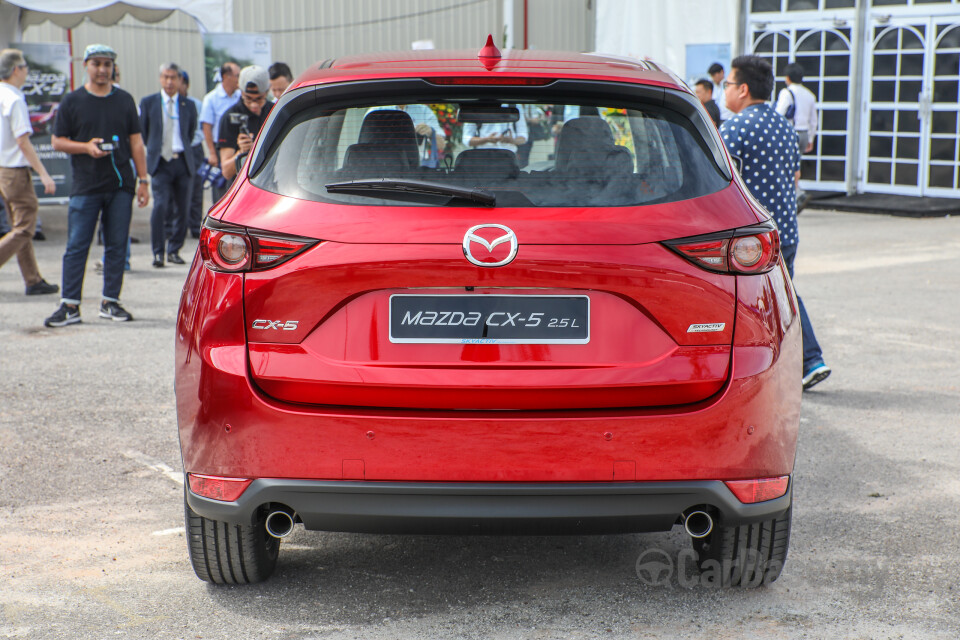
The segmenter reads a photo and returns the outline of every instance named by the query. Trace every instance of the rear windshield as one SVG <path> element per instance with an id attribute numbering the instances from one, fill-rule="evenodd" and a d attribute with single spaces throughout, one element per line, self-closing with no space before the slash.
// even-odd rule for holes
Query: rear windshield
<path id="1" fill-rule="evenodd" d="M 608 105 L 493 103 L 486 107 L 494 117 L 477 116 L 472 104 L 454 101 L 380 105 L 363 104 L 335 109 L 313 107 L 291 118 L 252 183 L 271 192 L 302 199 L 343 204 L 397 206 L 443 205 L 456 201 L 442 189 L 478 190 L 491 196 L 496 206 L 534 207 L 629 206 L 686 200 L 718 191 L 728 184 L 692 123 L 680 114 L 655 106 L 615 104 Z M 430 183 L 433 195 L 418 194 L 417 183 Z M 360 189 L 342 189 L 343 183 L 360 183 Z M 372 189 L 371 182 L 391 182 Z"/>

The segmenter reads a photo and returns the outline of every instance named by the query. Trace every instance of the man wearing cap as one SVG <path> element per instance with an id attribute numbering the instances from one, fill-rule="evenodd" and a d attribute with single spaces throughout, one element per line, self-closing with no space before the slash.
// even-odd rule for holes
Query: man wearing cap
<path id="1" fill-rule="evenodd" d="M 209 154 L 208 161 L 211 166 L 219 166 L 219 158 L 216 148 L 216 143 L 219 137 L 219 124 L 224 113 L 238 102 L 240 97 L 239 80 L 240 67 L 236 62 L 228 61 L 220 67 L 219 72 L 221 80 L 219 84 L 204 97 L 199 119 Z M 225 192 L 225 188 L 218 188 L 214 185 L 211 189 L 212 201 L 216 203 Z"/>
<path id="2" fill-rule="evenodd" d="M 153 182 L 154 205 L 151 217 L 151 237 L 154 268 L 164 267 L 164 255 L 168 263 L 180 265 L 185 263 L 179 254 L 186 235 L 191 182 L 197 168 L 192 155 L 187 151 L 197 128 L 197 114 L 192 103 L 180 95 L 181 73 L 179 66 L 173 63 L 166 63 L 160 66 L 161 91 L 144 97 L 140 104 L 141 129 L 146 142 L 147 168 Z M 167 238 L 168 225 L 171 232 Z"/>
<path id="3" fill-rule="evenodd" d="M 54 294 L 60 289 L 55 285 L 48 283 L 41 277 L 32 245 L 38 210 L 38 201 L 34 188 L 30 168 L 34 169 L 40 177 L 46 194 L 55 193 L 55 184 L 41 162 L 29 138 L 33 132 L 24 95 L 20 89 L 26 81 L 29 70 L 22 52 L 15 49 L 0 50 L 0 195 L 7 204 L 8 213 L 0 209 L 0 215 L 9 215 L 10 229 L 0 240 L 0 266 L 16 255 L 25 285 L 25 295 Z"/>
<path id="4" fill-rule="evenodd" d="M 136 104 L 130 94 L 112 84 L 116 51 L 105 45 L 95 44 L 87 47 L 84 54 L 84 67 L 89 80 L 81 87 L 65 95 L 61 101 L 53 131 L 52 142 L 53 149 L 70 154 L 73 178 L 68 209 L 68 236 L 62 271 L 63 280 L 61 306 L 44 322 L 47 327 L 61 327 L 79 323 L 83 281 L 89 249 L 99 220 L 103 231 L 104 247 L 103 288 L 99 316 L 117 322 L 131 321 L 133 316 L 121 306 L 119 297 L 122 286 L 134 194 L 140 207 L 145 207 L 149 201 L 149 184 L 144 147 Z M 131 166 L 131 159 L 135 165 L 139 183 Z"/>
<path id="5" fill-rule="evenodd" d="M 232 181 L 237 174 L 234 159 L 239 154 L 249 152 L 262 125 L 268 116 L 273 104 L 267 101 L 267 94 L 270 87 L 268 72 L 260 66 L 254 65 L 242 68 L 239 79 L 242 92 L 240 101 L 226 112 L 220 121 L 218 147 L 221 170 L 225 178 Z"/>

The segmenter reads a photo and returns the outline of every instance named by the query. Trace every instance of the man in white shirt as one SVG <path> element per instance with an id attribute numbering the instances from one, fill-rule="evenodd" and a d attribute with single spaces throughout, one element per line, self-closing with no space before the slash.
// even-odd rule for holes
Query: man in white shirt
<path id="1" fill-rule="evenodd" d="M 199 120 L 209 154 L 208 159 L 209 164 L 213 166 L 219 166 L 219 154 L 215 143 L 219 138 L 219 124 L 223 115 L 228 109 L 236 104 L 240 98 L 239 80 L 240 68 L 236 62 L 228 61 L 221 66 L 220 71 L 221 82 L 203 98 Z M 212 200 L 215 204 L 225 192 L 226 188 L 211 187 Z"/>
<path id="2" fill-rule="evenodd" d="M 812 152 L 817 132 L 818 114 L 816 104 L 816 98 L 812 92 L 802 85 L 803 75 L 803 69 L 799 64 L 793 63 L 786 67 L 785 88 L 781 90 L 776 103 L 775 110 L 786 118 L 793 126 L 798 135 L 799 147 L 802 153 Z M 798 212 L 808 203 L 809 195 L 799 186 L 800 172 L 797 170 L 795 179 L 797 190 Z"/>
<path id="3" fill-rule="evenodd" d="M 726 105 L 726 97 L 723 85 L 726 74 L 724 68 L 721 64 L 715 62 L 708 68 L 708 72 L 713 84 L 713 93 L 712 97 L 719 109 L 721 122 L 730 119 L 735 115 Z"/>
<path id="4" fill-rule="evenodd" d="M 782 89 L 778 97 L 775 110 L 786 118 L 794 127 L 798 134 L 801 152 L 806 153 L 812 151 L 817 132 L 818 114 L 816 104 L 816 98 L 812 92 L 802 85 L 803 75 L 803 68 L 798 64 L 794 63 L 787 66 L 785 82 L 787 87 Z"/>
<path id="5" fill-rule="evenodd" d="M 529 134 L 525 119 L 521 116 L 516 122 L 498 123 L 485 123 L 481 125 L 474 123 L 464 123 L 463 127 L 462 142 L 469 148 L 493 148 L 506 149 L 516 153 L 519 146 L 525 143 Z M 506 107 L 512 105 L 502 105 Z"/>
<path id="6" fill-rule="evenodd" d="M 55 193 L 55 183 L 41 163 L 30 140 L 32 129 L 24 96 L 20 89 L 26 81 L 29 69 L 21 50 L 7 49 L 0 52 L 0 140 L 0 196 L 5 202 L 12 230 L 0 239 L 0 267 L 16 254 L 28 295 L 52 294 L 59 291 L 59 286 L 44 281 L 39 272 L 32 244 L 38 209 L 38 202 L 30 172 L 31 167 L 39 174 L 46 194 Z"/>

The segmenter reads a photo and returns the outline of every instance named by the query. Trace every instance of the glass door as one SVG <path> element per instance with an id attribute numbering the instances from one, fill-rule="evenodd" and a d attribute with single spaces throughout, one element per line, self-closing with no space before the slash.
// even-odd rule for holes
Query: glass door
<path id="1" fill-rule="evenodd" d="M 847 152 L 853 120 L 851 116 L 851 79 L 853 42 L 851 27 L 819 21 L 801 22 L 755 31 L 752 35 L 752 52 L 770 61 L 774 68 L 776 83 L 773 100 L 785 86 L 784 79 L 786 65 L 793 60 L 804 69 L 803 85 L 815 95 L 820 119 L 817 137 L 812 151 L 803 155 L 801 167 L 801 185 L 808 189 L 845 190 L 847 177 Z"/>
<path id="2" fill-rule="evenodd" d="M 960 101 L 960 16 L 952 19 L 933 19 L 932 66 L 931 89 L 926 93 L 924 107 L 929 112 L 930 140 L 928 149 L 929 171 L 926 183 L 926 193 L 930 195 L 956 197 L 960 184 L 960 150 L 958 146 L 958 136 L 960 132 L 958 108 Z"/>
<path id="3" fill-rule="evenodd" d="M 926 89 L 925 81 L 930 27 L 928 19 L 894 19 L 873 17 L 870 27 L 870 44 L 865 66 L 865 76 L 864 160 L 861 164 L 861 190 L 867 192 L 883 192 L 922 196 L 927 167 L 919 159 L 925 155 L 924 124 L 925 111 L 921 109 Z"/>

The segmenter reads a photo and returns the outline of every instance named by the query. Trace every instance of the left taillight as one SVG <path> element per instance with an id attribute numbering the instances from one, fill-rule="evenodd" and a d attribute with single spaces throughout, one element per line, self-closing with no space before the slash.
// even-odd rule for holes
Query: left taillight
<path id="1" fill-rule="evenodd" d="M 721 232 L 666 241 L 663 244 L 694 264 L 709 271 L 720 273 L 743 274 L 748 275 L 765 273 L 773 269 L 780 257 L 780 239 L 775 225 L 771 220 L 763 223 Z"/>
<path id="2" fill-rule="evenodd" d="M 277 266 L 309 248 L 320 241 L 314 239 L 277 234 L 224 223 L 208 218 L 203 227 L 199 244 L 201 256 L 205 266 L 215 271 L 230 272 L 260 271 Z"/>

